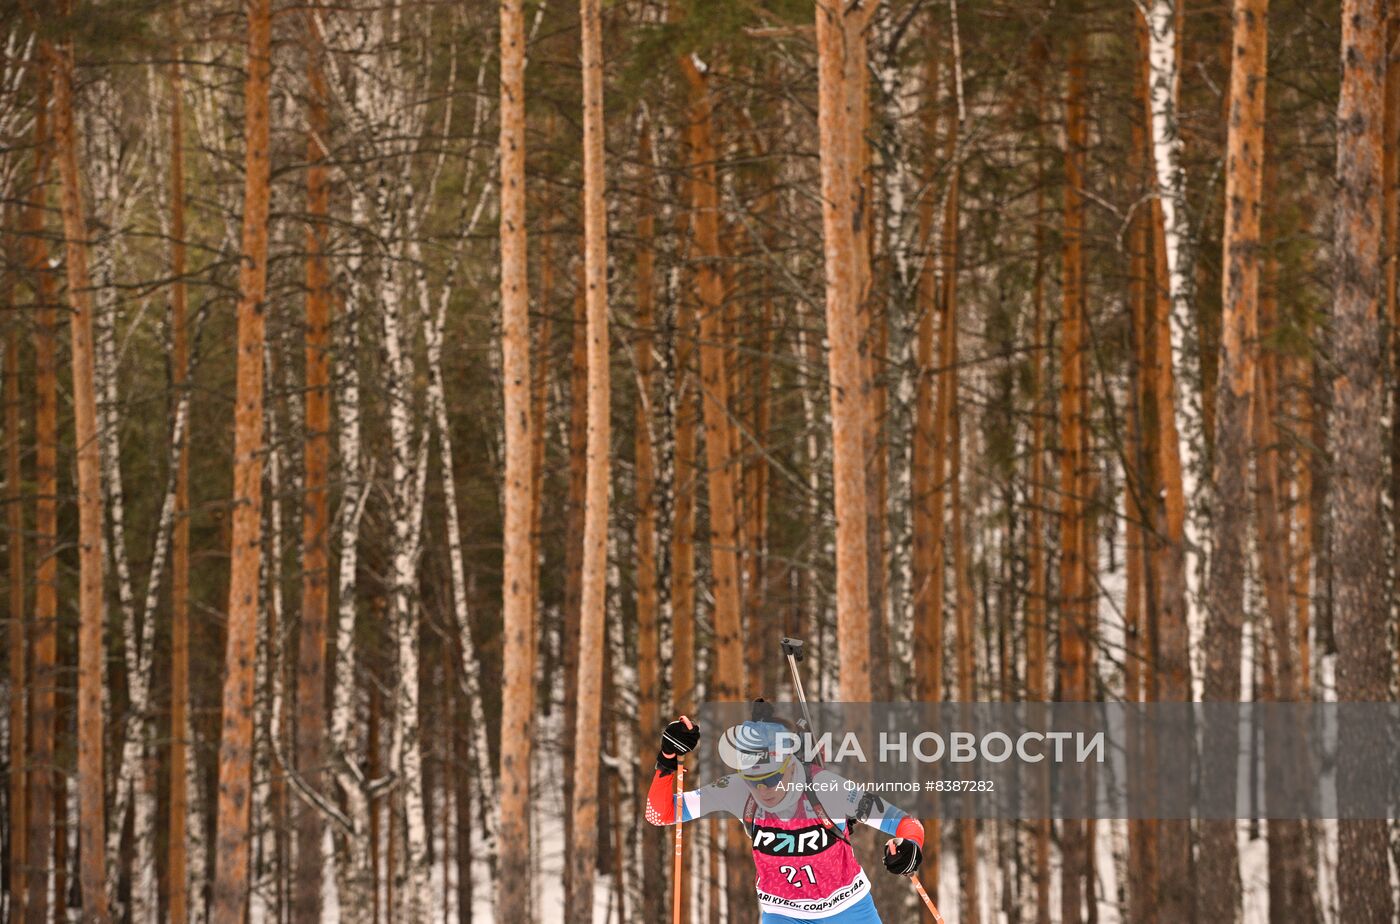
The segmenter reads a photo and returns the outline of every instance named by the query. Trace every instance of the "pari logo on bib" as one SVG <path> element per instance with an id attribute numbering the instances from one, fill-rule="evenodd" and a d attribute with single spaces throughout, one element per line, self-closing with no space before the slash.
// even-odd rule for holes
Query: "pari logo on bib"
<path id="1" fill-rule="evenodd" d="M 784 829 L 755 823 L 752 833 L 752 845 L 755 852 L 781 857 L 812 856 L 823 852 L 837 840 L 831 830 L 820 824 L 794 829 Z"/>

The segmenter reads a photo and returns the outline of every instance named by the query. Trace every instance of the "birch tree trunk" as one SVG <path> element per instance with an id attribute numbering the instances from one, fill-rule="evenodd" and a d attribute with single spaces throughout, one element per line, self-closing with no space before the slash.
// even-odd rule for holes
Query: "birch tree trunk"
<path id="1" fill-rule="evenodd" d="M 1394 667 L 1382 639 L 1389 621 L 1385 560 L 1376 550 L 1383 547 L 1384 529 L 1381 519 L 1384 466 L 1382 439 L 1384 365 L 1377 332 L 1381 325 L 1381 246 L 1383 78 L 1387 60 L 1379 0 L 1344 0 L 1342 7 L 1342 84 L 1337 116 L 1337 181 L 1334 256 L 1335 292 L 1331 330 L 1331 363 L 1338 372 L 1332 382 L 1332 458 L 1339 461 L 1330 472 L 1329 514 L 1334 532 L 1336 679 L 1338 701 L 1386 701 Z M 1385 821 L 1343 821 L 1339 823 L 1338 885 L 1342 919 L 1360 924 L 1393 920 L 1394 911 L 1387 856 L 1387 827 Z M 1376 747 L 1363 745 L 1349 752 L 1340 764 L 1338 788 L 1350 791 L 1385 785 L 1390 772 Z M 1360 727 L 1351 728 L 1360 740 L 1371 740 Z"/>
<path id="2" fill-rule="evenodd" d="M 426 920 L 428 909 L 428 856 L 423 805 L 424 796 L 420 740 L 419 661 L 420 637 L 416 579 L 423 492 L 420 486 L 426 460 L 421 458 L 413 426 L 412 390 L 417 375 L 406 334 L 404 295 L 399 283 L 395 254 L 381 253 L 381 290 L 384 296 L 382 318 L 389 410 L 393 527 L 389 583 L 391 618 L 396 642 L 398 673 L 395 697 L 392 747 L 403 800 L 407 882 L 394 914 L 414 924 Z M 395 235 L 391 218 L 397 211 L 380 195 L 381 241 L 391 241 Z"/>
<path id="3" fill-rule="evenodd" d="M 532 428 L 526 188 L 525 33 L 522 0 L 501 0 L 500 155 L 501 341 L 504 390 L 505 476 L 503 577 L 504 685 L 502 696 L 502 727 L 513 731 L 502 736 L 500 758 L 500 833 L 512 853 L 531 854 L 529 815 L 533 684 L 533 574 L 531 526 L 532 476 Z M 529 921 L 530 876 L 524 875 L 500 875 L 496 913 L 502 920 Z"/>
<path id="4" fill-rule="evenodd" d="M 360 313 L 367 302 L 362 251 L 356 251 L 347 258 L 348 300 L 341 314 L 336 383 L 337 446 L 342 487 L 336 542 L 338 564 L 334 670 L 332 690 L 331 733 L 335 773 L 345 805 L 337 851 L 332 845 L 322 861 L 334 861 L 341 919 L 352 924 L 375 920 L 373 841 L 375 819 L 371 813 L 369 788 L 374 782 L 378 717 L 373 711 L 365 734 L 370 752 L 368 779 L 358 756 L 356 657 L 355 635 L 358 607 L 359 527 L 369 492 L 363 475 L 360 370 Z M 361 228 L 368 219 L 365 190 L 357 187 L 351 194 L 351 226 Z M 314 22 L 322 22 L 320 8 L 310 10 Z M 356 93 L 364 92 L 362 83 L 357 85 Z"/>
<path id="5" fill-rule="evenodd" d="M 859 351 L 860 273 L 855 264 L 864 217 L 859 168 L 863 103 L 867 85 L 865 29 L 876 4 L 853 6 L 823 0 L 816 8 L 816 37 L 818 53 L 818 112 L 827 327 L 837 545 L 837 612 L 841 697 L 846 702 L 870 701 L 870 650 L 864 436 L 866 383 Z"/>
<path id="6" fill-rule="evenodd" d="M 609 483 L 610 409 L 606 223 L 601 12 L 599 0 L 581 0 L 580 9 L 583 78 L 584 250 L 587 323 L 588 412 L 586 501 L 584 522 L 577 700 L 578 715 L 575 740 L 573 827 L 569 861 L 568 907 L 592 908 L 594 867 L 596 863 L 603 654 L 605 639 Z"/>
<path id="7" fill-rule="evenodd" d="M 248 17 L 247 78 L 245 85 L 245 160 L 244 207 L 237 312 L 237 387 L 230 583 L 219 759 L 219 804 L 212 919 L 213 924 L 242 924 L 248 900 L 254 690 L 261 562 L 263 414 L 263 361 L 270 183 L 269 106 L 271 59 L 271 0 L 249 0 Z"/>
<path id="8" fill-rule="evenodd" d="M 1267 60 L 1267 0 L 1235 0 L 1234 9 L 1226 172 L 1223 301 L 1215 427 L 1213 539 L 1209 578 L 1209 605 L 1205 639 L 1206 656 L 1205 697 L 1230 703 L 1240 699 L 1245 543 L 1248 532 L 1249 424 L 1258 342 L 1260 216 Z M 1235 821 L 1203 821 L 1201 825 L 1201 857 L 1197 912 L 1201 920 L 1233 920 L 1242 899 Z M 1238 743 L 1234 734 L 1225 733 L 1223 738 L 1207 743 L 1203 750 L 1207 778 L 1232 779 L 1236 776 Z"/>
<path id="9" fill-rule="evenodd" d="M 85 917 L 94 922 L 108 920 L 105 862 L 104 721 L 103 710 L 104 614 L 102 542 L 103 529 L 101 451 L 98 432 L 91 281 L 88 272 L 87 229 L 77 156 L 78 142 L 73 111 L 74 57 L 71 44 L 47 48 L 53 66 L 55 138 L 61 181 L 61 209 L 63 220 L 70 309 L 79 526 L 78 735 L 77 780 L 81 825 L 79 830 L 80 880 Z"/>
<path id="10" fill-rule="evenodd" d="M 370 903 L 371 873 L 369 851 L 370 823 L 367 781 L 359 769 L 354 722 L 356 703 L 355 631 L 357 610 L 358 532 L 366 498 L 361 471 L 361 406 L 358 359 L 359 345 L 358 326 L 362 287 L 353 283 L 350 307 L 342 313 L 336 401 L 339 460 L 342 484 L 337 537 L 337 616 L 331 723 L 331 740 L 335 755 L 336 774 L 346 805 L 341 852 L 331 852 L 335 863 L 342 919 L 351 923 L 372 919 L 374 909 Z M 352 260 L 351 277 L 354 281 L 357 268 Z"/>
<path id="11" fill-rule="evenodd" d="M 1190 387 L 1200 379 L 1196 355 L 1189 347 L 1188 333 L 1195 330 L 1189 254 L 1192 238 L 1188 219 L 1178 107 L 1180 89 L 1181 43 L 1177 33 L 1182 20 L 1179 5 L 1187 0 L 1150 0 L 1145 17 L 1148 38 L 1147 59 L 1153 162 L 1157 186 L 1156 207 L 1163 241 L 1167 290 L 1170 300 L 1170 355 L 1173 371 L 1173 416 L 1179 418 L 1178 452 L 1183 478 L 1193 480 L 1193 489 L 1186 494 L 1194 496 L 1194 482 L 1198 469 L 1196 454 L 1202 414 Z M 1188 625 L 1199 626 L 1197 582 L 1202 545 L 1196 516 L 1187 511 L 1184 522 L 1187 591 L 1186 604 Z"/>

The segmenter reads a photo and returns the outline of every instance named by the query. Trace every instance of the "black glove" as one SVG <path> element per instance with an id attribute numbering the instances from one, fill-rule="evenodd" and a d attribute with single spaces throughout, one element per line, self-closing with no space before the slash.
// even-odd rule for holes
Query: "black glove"
<path id="1" fill-rule="evenodd" d="M 900 838 L 895 845 L 895 849 L 892 853 L 887 847 L 883 854 L 884 863 L 888 871 L 894 874 L 907 876 L 917 872 L 922 862 L 922 850 L 916 842 L 908 838 Z"/>
<path id="2" fill-rule="evenodd" d="M 666 773 L 673 773 L 677 768 L 677 758 L 695 749 L 700 739 L 700 726 L 693 721 L 688 728 L 685 722 L 678 720 L 670 723 L 663 729 L 661 744 L 657 759 L 656 768 Z"/>

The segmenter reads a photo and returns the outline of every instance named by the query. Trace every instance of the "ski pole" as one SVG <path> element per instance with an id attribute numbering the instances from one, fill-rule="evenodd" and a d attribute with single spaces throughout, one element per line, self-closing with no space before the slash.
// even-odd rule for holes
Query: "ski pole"
<path id="1" fill-rule="evenodd" d="M 783 637 L 780 642 L 781 648 L 788 661 L 793 679 L 795 691 L 802 709 L 807 728 L 808 734 L 816 734 L 812 721 L 805 693 L 797 666 L 798 662 L 803 660 L 803 640 L 789 637 Z"/>
<path id="2" fill-rule="evenodd" d="M 681 924 L 682 920 L 683 835 L 682 817 L 685 767 L 678 762 L 675 801 L 675 811 L 676 825 L 674 855 L 673 886 L 673 924 Z"/>
<path id="3" fill-rule="evenodd" d="M 917 874 L 911 874 L 910 878 L 915 888 L 917 893 L 933 916 L 936 924 L 945 924 L 944 920 L 941 915 L 936 906 L 927 893 L 922 884 Z"/>

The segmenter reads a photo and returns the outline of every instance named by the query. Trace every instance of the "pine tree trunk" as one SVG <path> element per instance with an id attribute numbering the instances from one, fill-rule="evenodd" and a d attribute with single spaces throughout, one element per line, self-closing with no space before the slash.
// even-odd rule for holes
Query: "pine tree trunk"
<path id="1" fill-rule="evenodd" d="M 818 55 L 818 113 L 827 328 L 836 523 L 838 652 L 841 660 L 841 698 L 848 702 L 869 702 L 871 685 L 864 432 L 866 411 L 866 383 L 859 347 L 859 322 L 862 274 L 856 265 L 864 215 L 861 194 L 859 145 L 864 144 L 861 115 L 867 82 L 865 28 L 875 6 L 817 5 L 816 36 Z"/>
<path id="2" fill-rule="evenodd" d="M 1153 550 L 1156 539 L 1158 495 L 1152 432 L 1154 426 L 1150 321 L 1152 310 L 1149 216 L 1141 210 L 1133 216 L 1129 231 L 1131 323 L 1130 438 L 1125 470 L 1125 535 L 1128 575 L 1125 665 L 1125 699 L 1134 703 L 1144 701 L 1152 684 L 1152 641 L 1156 618 L 1154 560 Z M 1149 924 L 1155 921 L 1155 833 L 1150 820 L 1129 820 L 1129 907 L 1131 919 Z M 1132 122 L 1130 168 L 1133 181 L 1146 183 L 1147 131 L 1146 83 L 1138 79 L 1135 83 L 1135 101 L 1141 110 Z M 1133 795 L 1141 797 L 1142 774 L 1136 774 L 1130 784 Z"/>
<path id="3" fill-rule="evenodd" d="M 34 129 L 34 177 L 24 219 L 27 242 L 26 265 L 36 291 L 37 329 L 34 338 L 35 427 L 35 590 L 32 629 L 29 716 L 30 723 L 28 837 L 29 870 L 25 902 L 26 924 L 47 924 L 50 916 L 49 879 L 56 786 L 62 785 L 54 770 L 57 670 L 58 562 L 56 551 L 58 540 L 58 398 L 57 375 L 58 295 L 45 235 L 46 196 L 49 180 L 48 82 L 41 68 L 36 94 Z"/>
<path id="4" fill-rule="evenodd" d="M 1390 334 L 1386 356 L 1391 370 L 1389 407 L 1391 416 L 1389 456 L 1390 468 L 1390 525 L 1392 539 L 1400 536 L 1400 505 L 1395 502 L 1400 496 L 1400 376 L 1393 370 L 1400 369 L 1400 63 L 1394 51 L 1400 38 L 1400 3 L 1388 2 L 1385 6 L 1385 48 L 1389 49 L 1386 61 L 1382 137 L 1383 163 L 1383 195 L 1382 200 L 1383 234 L 1384 298 L 1383 317 Z M 1395 567 L 1397 554 L 1392 549 L 1390 566 Z M 1392 836 L 1392 844 L 1400 843 Z"/>
<path id="5" fill-rule="evenodd" d="M 1074 35 L 1068 53 L 1065 111 L 1065 173 L 1063 251 L 1063 308 L 1061 339 L 1060 457 L 1061 533 L 1060 621 L 1058 666 L 1060 698 L 1071 703 L 1088 700 L 1087 678 L 1088 610 L 1086 602 L 1090 592 L 1083 555 L 1087 500 L 1080 491 L 1087 462 L 1083 452 L 1086 417 L 1084 381 L 1084 264 L 1083 245 L 1085 209 L 1082 193 L 1088 134 L 1085 107 L 1085 51 L 1083 37 Z M 1066 818 L 1061 823 L 1062 860 L 1061 921 L 1076 924 L 1083 919 L 1083 871 L 1087 857 L 1085 826 L 1080 819 Z M 1077 791 L 1066 798 L 1082 797 Z"/>
<path id="6" fill-rule="evenodd" d="M 1035 261 L 1032 294 L 1033 350 L 1031 396 L 1031 453 L 1029 462 L 1028 585 L 1026 604 L 1026 699 L 1030 703 L 1048 702 L 1048 592 L 1045 532 L 1046 478 L 1046 446 L 1045 423 L 1049 408 L 1045 398 L 1048 393 L 1045 270 L 1046 248 L 1044 223 L 1046 205 L 1044 166 L 1038 149 L 1036 159 Z M 1050 924 L 1050 819 L 1034 821 L 1032 875 L 1035 884 L 1035 924 Z M 1043 39 L 1033 46 L 1033 60 L 1042 80 L 1037 82 L 1035 115 L 1038 119 L 1045 110 L 1044 78 L 1048 73 L 1048 49 Z M 1031 782 L 1037 805 L 1048 794 L 1049 776 L 1037 772 Z M 1043 145 L 1043 138 L 1037 137 L 1037 149 Z"/>
<path id="7" fill-rule="evenodd" d="M 182 416 L 185 422 L 176 446 L 174 503 L 171 538 L 171 602 L 170 725 L 167 852 L 166 865 L 167 913 L 171 924 L 184 924 L 188 921 L 189 869 L 186 843 L 189 817 L 189 741 L 190 649 L 189 645 L 190 549 L 189 508 L 189 376 L 188 295 L 185 281 L 186 267 L 185 186 L 184 175 L 182 45 L 177 43 L 183 29 L 178 6 L 172 8 L 172 31 L 177 40 L 175 60 L 170 69 L 171 114 L 169 187 L 171 250 L 171 361 L 177 420 Z"/>
<path id="8" fill-rule="evenodd" d="M 962 464 L 963 453 L 962 414 L 958 398 L 957 347 L 958 326 L 956 288 L 956 223 L 946 230 L 950 255 L 947 310 L 948 328 L 944 335 L 952 341 L 952 360 L 949 386 L 953 393 L 952 429 L 949 480 L 955 604 L 958 702 L 969 703 L 977 702 L 975 661 L 976 657 L 975 605 L 965 529 Z M 961 896 L 961 920 L 973 924 L 981 920 L 980 867 L 976 836 L 977 819 L 965 816 L 959 822 L 959 861 Z M 957 196 L 957 167 L 950 195 Z"/>
<path id="9" fill-rule="evenodd" d="M 302 576 L 301 615 L 298 637 L 296 697 L 296 766 L 304 784 L 317 792 L 326 792 L 328 782 L 322 743 L 326 733 L 325 667 L 330 597 L 330 531 L 328 471 L 330 462 L 332 281 L 326 255 L 330 196 L 326 145 L 329 132 L 328 98 L 320 34 L 313 7 L 306 19 L 307 91 L 305 109 L 307 124 L 305 308 L 306 324 L 304 339 L 305 388 L 304 491 L 301 531 Z M 295 921 L 319 921 L 322 913 L 322 842 L 324 827 L 322 809 L 301 798 L 296 809 L 296 863 L 292 910 Z"/>
<path id="10" fill-rule="evenodd" d="M 1152 132 L 1152 169 L 1160 193 L 1151 206 L 1155 298 L 1151 322 L 1153 349 L 1151 372 L 1157 472 L 1162 500 L 1157 555 L 1157 627 L 1153 643 L 1152 700 L 1183 703 L 1192 699 L 1189 655 L 1186 508 L 1183 474 L 1183 445 L 1178 426 L 1178 345 L 1182 324 L 1174 315 L 1185 303 L 1185 277 L 1182 255 L 1184 230 L 1179 197 L 1180 173 L 1175 164 L 1178 139 L 1174 126 L 1175 19 L 1170 0 L 1155 0 L 1151 27 L 1146 19 L 1139 19 L 1140 69 Z M 1159 875 L 1157 912 L 1160 920 L 1179 920 L 1191 916 L 1196 885 L 1191 877 L 1189 824 L 1178 819 L 1155 822 L 1158 832 L 1157 854 Z M 1158 754 L 1159 761 L 1177 761 L 1179 771 L 1182 754 Z M 1157 772 L 1176 772 L 1158 765 Z"/>
<path id="11" fill-rule="evenodd" d="M 939 374 L 935 364 L 935 321 L 941 307 L 938 285 L 935 218 L 937 201 L 933 188 L 937 126 L 937 93 L 939 69 L 934 53 L 930 26 L 930 47 L 924 69 L 923 137 L 924 143 L 924 193 L 919 205 L 919 238 L 923 253 L 917 292 L 918 312 L 915 353 L 917 380 L 915 395 L 915 422 L 911 452 L 913 504 L 912 519 L 913 546 L 911 571 L 917 699 L 923 702 L 936 702 L 941 696 L 941 671 L 942 605 L 932 592 L 942 563 L 937 559 L 934 538 L 942 512 L 934 503 L 941 475 L 934 467 L 936 444 L 934 432 L 935 387 Z M 930 839 L 927 844 L 930 874 L 935 870 L 936 844 Z M 936 884 L 936 876 L 925 875 L 926 888 Z"/>
<path id="12" fill-rule="evenodd" d="M 696 382 L 693 368 L 694 340 L 694 311 L 689 288 L 682 283 L 676 294 L 674 394 L 674 457 L 671 479 L 673 490 L 670 560 L 671 582 L 669 595 L 672 627 L 672 703 L 677 712 L 692 709 L 697 690 L 695 674 L 695 563 L 694 540 L 696 525 Z"/>
<path id="13" fill-rule="evenodd" d="M 696 455 L 697 403 L 695 399 L 694 350 L 695 324 L 691 289 L 677 269 L 674 294 L 675 314 L 671 337 L 673 364 L 667 409 L 673 423 L 669 499 L 671 514 L 669 545 L 670 580 L 667 594 L 671 626 L 671 703 L 674 714 L 691 710 L 698 695 L 695 674 L 695 607 Z M 696 881 L 702 857 L 697 836 L 694 849 L 686 851 L 688 870 L 672 887 L 681 891 L 682 908 L 689 908 L 692 897 L 690 883 Z M 678 238 L 686 240 L 690 216 L 688 210 L 678 210 L 677 225 Z"/>
<path id="14" fill-rule="evenodd" d="M 636 336 L 634 343 L 636 374 L 636 397 L 634 411 L 634 462 L 637 652 L 637 761 L 641 769 L 634 784 L 640 792 L 650 783 L 649 749 L 661 725 L 659 667 L 662 658 L 659 633 L 657 553 L 655 452 L 650 423 L 656 415 L 653 365 L 655 315 L 653 166 L 650 122 L 641 124 L 638 142 L 639 186 L 636 267 Z M 664 829 L 646 824 L 641 829 L 640 855 L 645 865 L 638 875 L 642 885 L 642 914 L 645 920 L 661 920 L 665 913 Z"/>
<path id="15" fill-rule="evenodd" d="M 603 72 L 600 0 L 582 0 L 580 7 L 583 79 L 584 235 L 588 388 L 587 465 L 578 651 L 577 724 L 575 733 L 573 825 L 566 904 L 572 908 L 591 908 L 596 860 L 603 668 L 605 633 L 608 530 L 610 425 L 610 357 L 608 333 L 607 262 L 603 98 Z"/>
<path id="16" fill-rule="evenodd" d="M 23 921 L 24 899 L 21 871 L 29 869 L 26 851 L 26 820 L 27 794 L 25 766 L 28 758 L 26 704 L 30 694 L 27 676 L 25 542 L 21 456 L 22 452 L 21 341 L 19 324 L 12 321 L 7 332 L 4 365 L 5 386 L 6 502 L 9 602 L 7 642 L 9 695 L 8 728 L 9 741 L 7 823 L 7 867 L 6 884 L 11 921 Z M 14 318 L 18 314 L 12 277 L 5 281 L 4 305 Z"/>
<path id="17" fill-rule="evenodd" d="M 566 516 L 563 637 L 561 641 L 564 676 L 564 735 L 561 749 L 564 766 L 573 766 L 578 703 L 573 693 L 577 689 L 581 609 L 582 567 L 587 465 L 587 344 L 586 293 L 583 278 L 584 269 L 580 263 L 572 312 L 570 366 L 570 393 L 568 510 Z M 572 843 L 575 814 L 573 810 L 573 774 L 566 773 L 563 785 L 565 842 Z"/>
<path id="18" fill-rule="evenodd" d="M 1338 701 L 1387 701 L 1394 666 L 1381 639 L 1389 623 L 1385 557 L 1375 551 L 1383 547 L 1385 529 L 1381 521 L 1384 462 L 1380 421 L 1385 413 L 1383 362 L 1380 339 L 1382 298 L 1381 238 L 1383 77 L 1386 61 L 1380 0 L 1344 0 L 1342 7 L 1342 81 L 1338 115 L 1336 220 L 1333 252 L 1336 288 L 1331 329 L 1331 360 L 1338 373 L 1332 383 L 1331 457 L 1339 462 L 1330 473 L 1329 513 L 1334 534 L 1336 673 Z M 1338 886 L 1341 918 L 1359 924 L 1392 920 L 1394 912 L 1386 853 L 1387 827 L 1385 821 L 1343 821 L 1339 823 Z M 1344 721 L 1341 734 L 1354 733 L 1359 744 L 1340 761 L 1338 791 L 1378 791 L 1369 787 L 1384 786 L 1389 774 L 1377 742 L 1360 727 Z"/>
<path id="19" fill-rule="evenodd" d="M 725 352 L 728 339 L 724 323 L 724 284 L 720 269 L 719 191 L 716 162 L 718 156 L 713 134 L 712 104 L 706 79 L 689 57 L 681 60 L 689 89 L 687 123 L 690 201 L 700 329 L 700 401 L 705 431 L 706 468 L 708 491 L 714 628 L 716 660 L 706 697 L 716 701 L 735 700 L 741 695 L 744 679 L 738 557 L 739 539 L 735 502 L 737 497 L 735 437 L 730 419 L 730 384 Z"/>
<path id="20" fill-rule="evenodd" d="M 72 46 L 49 47 L 54 77 L 54 141 L 59 163 L 72 344 L 73 390 L 79 519 L 79 630 L 77 786 L 82 824 L 79 831 L 80 881 L 85 917 L 94 922 L 108 919 L 105 859 L 105 830 L 103 678 L 104 648 L 102 461 L 98 430 L 92 293 L 87 261 L 87 229 L 77 156 L 78 142 L 74 120 L 74 63 Z"/>
<path id="21" fill-rule="evenodd" d="M 230 584 L 220 742 L 218 828 L 211 921 L 215 924 L 242 924 L 249 886 L 249 864 L 255 649 L 258 630 L 262 500 L 264 300 L 266 295 L 270 167 L 269 102 L 271 59 L 271 0 L 251 0 L 248 12 L 247 80 L 245 86 L 245 169 L 244 208 L 238 297 L 237 386 Z"/>
<path id="22" fill-rule="evenodd" d="M 527 259 L 525 161 L 525 33 L 521 0 L 503 0 L 500 8 L 501 40 L 500 213 L 502 365 L 505 406 L 505 517 L 503 566 L 504 686 L 502 697 L 502 728 L 513 730 L 501 738 L 500 775 L 501 840 L 516 855 L 530 854 L 529 812 L 533 686 L 532 537 L 532 444 L 529 303 Z M 496 914 L 506 920 L 527 921 L 531 880 L 526 875 L 501 875 Z"/>
<path id="23" fill-rule="evenodd" d="M 1260 221 L 1267 55 L 1267 0 L 1235 0 L 1226 169 L 1222 337 L 1219 346 L 1219 385 L 1215 400 L 1213 540 L 1209 574 L 1205 688 L 1206 699 L 1227 702 L 1240 700 L 1241 637 L 1244 614 L 1244 561 L 1249 518 L 1249 422 L 1258 345 Z M 1229 920 L 1238 915 L 1241 893 L 1236 821 L 1202 821 L 1197 915 L 1206 920 Z M 1204 772 L 1209 778 L 1234 779 L 1238 743 L 1231 729 L 1220 729 L 1203 748 Z"/>

